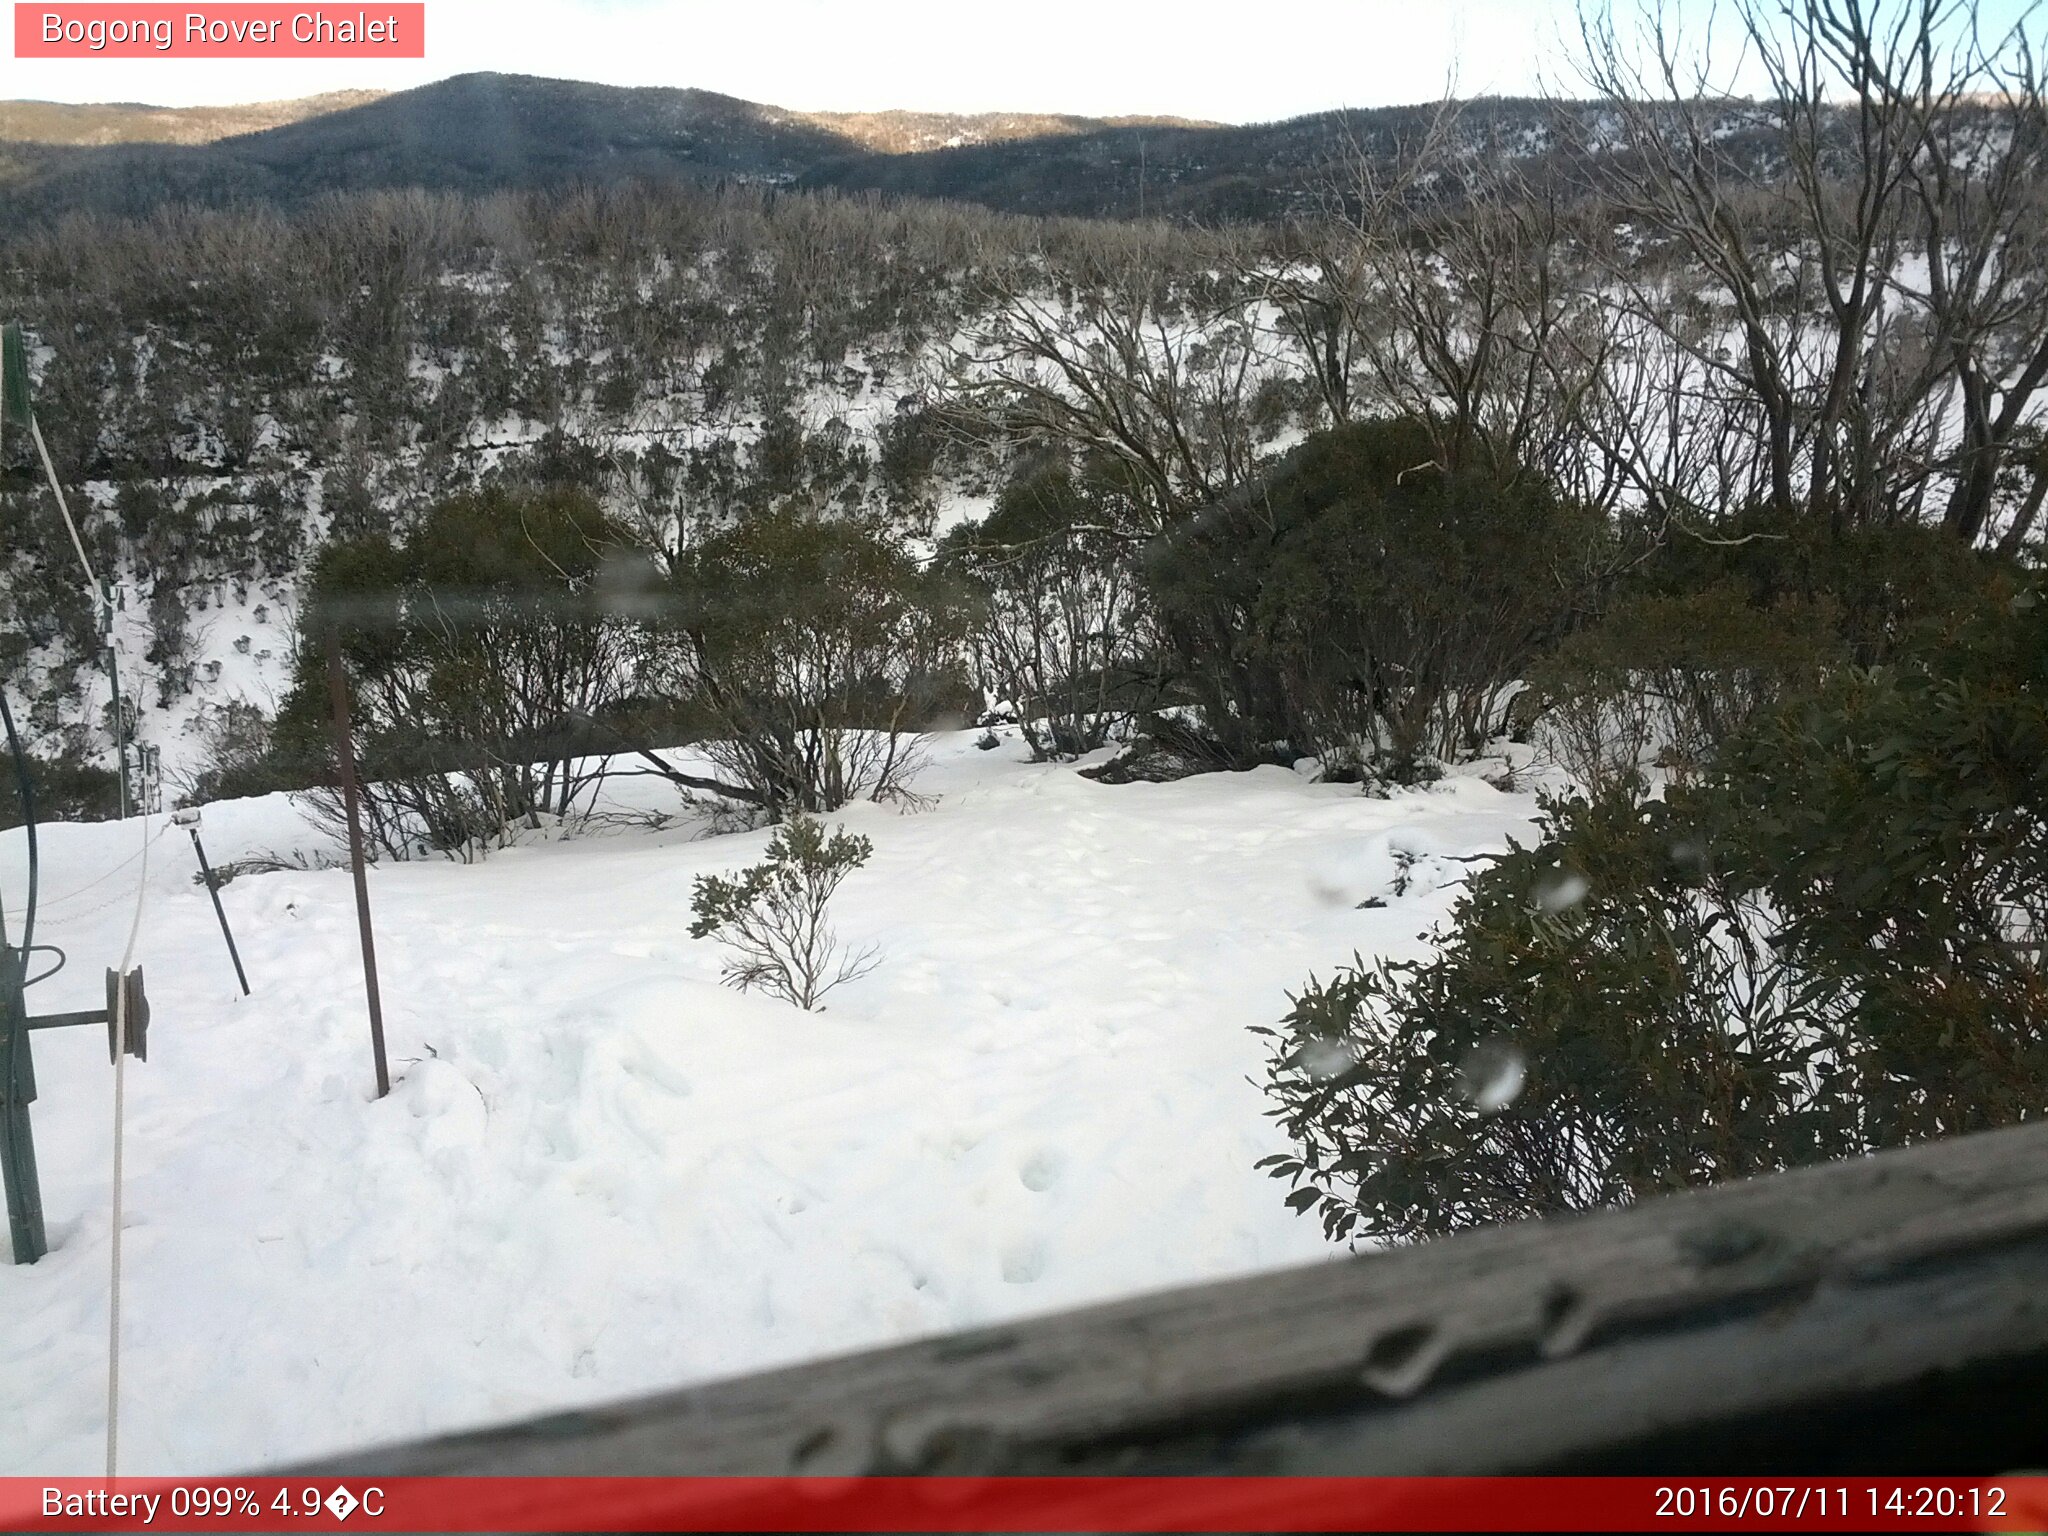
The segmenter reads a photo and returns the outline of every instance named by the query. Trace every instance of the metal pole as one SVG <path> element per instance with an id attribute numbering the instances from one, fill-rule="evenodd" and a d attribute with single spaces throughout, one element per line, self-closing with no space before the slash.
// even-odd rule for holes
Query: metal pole
<path id="1" fill-rule="evenodd" d="M 13 1260 L 17 1264 L 34 1264 L 48 1251 L 29 1108 L 36 1096 L 23 986 L 27 955 L 0 944 L 0 1182 L 4 1182 Z"/>
<path id="2" fill-rule="evenodd" d="M 364 854 L 352 742 L 347 683 L 343 669 L 337 629 L 330 625 L 325 632 L 326 659 L 332 704 L 336 749 L 344 799 L 377 1083 L 379 1098 L 388 1095 L 389 1083 Z"/>
<path id="3" fill-rule="evenodd" d="M 13 1260 L 17 1264 L 34 1264 L 48 1251 L 29 1107 L 36 1097 L 25 993 L 37 905 L 39 864 L 33 784 L 5 696 L 0 693 L 0 722 L 13 763 L 23 822 L 29 873 L 20 946 L 9 945 L 4 910 L 0 905 L 0 1184 L 4 1186 Z"/>
<path id="4" fill-rule="evenodd" d="M 250 990 L 219 894 L 219 888 L 204 852 L 198 826 L 188 827 L 204 880 L 210 895 L 243 995 L 250 995 Z"/>
<path id="5" fill-rule="evenodd" d="M 125 820 L 129 813 L 130 806 L 128 753 L 119 682 L 117 658 L 111 635 L 111 603 L 107 620 L 109 628 L 106 656 L 112 697 L 113 731 L 118 758 L 119 819 Z"/>

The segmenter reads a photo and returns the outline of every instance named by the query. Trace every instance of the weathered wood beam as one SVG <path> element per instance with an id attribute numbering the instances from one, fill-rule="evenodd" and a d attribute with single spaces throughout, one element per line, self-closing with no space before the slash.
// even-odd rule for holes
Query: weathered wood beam
<path id="1" fill-rule="evenodd" d="M 361 1451 L 300 1471 L 321 1475 L 1206 1472 L 1389 1475 L 1589 1471 L 1995 1472 L 2048 1464 L 2048 1123 L 1968 1137 L 1659 1199 L 1626 1210 L 1533 1222 L 822 1362 L 431 1442 Z"/>

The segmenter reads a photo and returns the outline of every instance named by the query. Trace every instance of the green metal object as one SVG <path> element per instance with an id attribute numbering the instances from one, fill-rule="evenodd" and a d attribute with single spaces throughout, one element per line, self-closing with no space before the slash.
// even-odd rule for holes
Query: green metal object
<path id="1" fill-rule="evenodd" d="M 36 1097 L 23 984 L 27 954 L 0 946 L 0 1176 L 4 1178 L 13 1259 L 16 1264 L 34 1263 L 48 1250 L 28 1107 Z"/>
<path id="2" fill-rule="evenodd" d="M 110 1060 L 121 1051 L 143 1058 L 149 1013 L 140 970 L 106 974 L 106 1009 L 31 1017 L 26 1004 L 30 958 L 39 948 L 34 943 L 38 864 L 34 799 L 24 751 L 4 696 L 0 694 L 0 722 L 18 783 L 28 855 L 29 878 L 19 944 L 10 943 L 0 906 L 0 1183 L 4 1188 L 14 1263 L 35 1263 L 48 1251 L 30 1114 L 37 1092 L 30 1042 L 31 1030 L 98 1023 L 108 1025 Z M 25 345 L 18 324 L 0 324 L 0 426 L 34 430 Z M 125 818 L 129 807 L 128 756 L 112 633 L 114 588 L 101 589 L 102 626 L 113 693 L 114 735 L 120 758 L 120 811 Z M 114 1040 L 117 1004 L 125 1026 L 125 1040 Z M 51 470 L 51 488 L 62 506 L 62 493 Z"/>
<path id="3" fill-rule="evenodd" d="M 37 1096 L 28 1033 L 35 1030 L 101 1024 L 108 1028 L 110 1062 L 115 1056 L 114 1020 L 117 997 L 125 989 L 125 1051 L 138 1060 L 146 1060 L 146 1041 L 150 1010 L 139 966 L 123 976 L 109 969 L 105 974 L 107 1008 L 35 1016 L 27 1015 L 25 1003 L 26 952 L 11 948 L 0 948 L 6 976 L 0 980 L 0 1063 L 5 1063 L 5 1081 L 0 1083 L 0 1172 L 4 1177 L 14 1263 L 35 1263 L 48 1251 L 36 1159 L 28 1108 Z"/>
<path id="4" fill-rule="evenodd" d="M 47 1248 L 28 1109 L 36 1096 L 25 999 L 37 904 L 39 863 L 33 785 L 5 693 L 0 691 L 0 723 L 12 761 L 22 811 L 28 873 L 20 946 L 11 945 L 6 929 L 4 904 L 0 904 L 0 1184 L 4 1184 L 14 1262 L 34 1262 Z"/>
<path id="5" fill-rule="evenodd" d="M 0 425 L 25 429 L 31 424 L 31 408 L 25 344 L 18 323 L 9 322 L 0 327 Z"/>

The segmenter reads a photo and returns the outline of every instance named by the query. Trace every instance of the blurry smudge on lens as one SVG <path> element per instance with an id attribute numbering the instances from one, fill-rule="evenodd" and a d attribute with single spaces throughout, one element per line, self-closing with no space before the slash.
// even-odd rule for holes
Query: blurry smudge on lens
<path id="1" fill-rule="evenodd" d="M 1317 1040 L 1306 1043 L 1296 1055 L 1296 1061 L 1303 1072 L 1312 1078 L 1326 1080 L 1335 1077 L 1353 1065 L 1355 1058 L 1349 1046 L 1341 1042 L 1330 1040 Z"/>
<path id="2" fill-rule="evenodd" d="M 1565 912 L 1583 901 L 1591 889 L 1584 876 L 1570 870 L 1561 870 L 1555 872 L 1538 885 L 1536 894 L 1539 905 L 1547 913 Z"/>
<path id="3" fill-rule="evenodd" d="M 1494 1038 L 1483 1041 L 1468 1052 L 1459 1069 L 1460 1087 L 1467 1098 L 1483 1113 L 1495 1113 L 1507 1107 L 1520 1093 L 1526 1081 L 1526 1060 L 1520 1048 L 1505 1039 Z"/>

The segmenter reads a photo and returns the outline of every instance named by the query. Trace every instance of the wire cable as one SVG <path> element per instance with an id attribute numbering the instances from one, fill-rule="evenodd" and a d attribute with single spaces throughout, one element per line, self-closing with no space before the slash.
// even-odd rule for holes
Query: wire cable
<path id="1" fill-rule="evenodd" d="M 105 884 L 137 862 L 141 855 L 139 851 L 131 854 L 92 879 L 59 894 L 42 896 L 37 909 L 40 919 L 45 926 L 54 922 L 61 926 L 94 914 L 128 899 L 127 892 L 121 891 L 90 906 L 69 910 L 71 904 Z M 172 828 L 168 822 L 155 833 L 155 840 L 161 840 Z"/>
<path id="2" fill-rule="evenodd" d="M 126 821 L 128 813 L 128 793 L 127 756 L 119 694 L 118 663 L 113 631 L 113 590 L 100 584 L 76 522 L 73 518 L 35 415 L 29 415 L 29 429 L 64 524 L 87 581 L 89 599 L 98 606 L 114 709 L 112 731 L 117 754 L 120 780 L 119 819 Z"/>
<path id="3" fill-rule="evenodd" d="M 106 1475 L 111 1479 L 116 1471 L 118 1448 L 124 1146 L 125 1067 L 127 1056 L 127 1022 L 128 978 L 145 908 L 148 885 L 148 853 L 154 839 L 150 836 L 148 815 L 144 813 L 141 864 L 134 912 L 117 975 L 113 1014 L 115 1048 L 114 1139 L 111 1209 L 109 1343 L 108 1355 Z"/>
<path id="4" fill-rule="evenodd" d="M 68 505 L 36 419 L 31 413 L 30 430 L 59 510 L 85 574 L 90 591 L 96 601 L 102 600 L 102 590 L 77 527 L 68 509 Z"/>
<path id="5" fill-rule="evenodd" d="M 115 1475 L 118 1451 L 121 1261 L 124 1167 L 125 1078 L 128 978 L 146 904 L 150 845 L 153 840 L 147 813 L 141 815 L 143 837 L 134 912 L 119 968 L 113 1007 L 115 1087 L 114 1092 L 114 1149 L 111 1203 L 109 1350 L 108 1363 L 106 1469 L 109 1479 Z M 93 599 L 100 604 L 110 670 L 114 665 L 110 600 L 97 578 L 36 420 L 31 413 L 29 424 L 31 435 Z M 32 934 L 35 905 L 36 856 L 33 817 L 29 817 L 30 893 L 26 921 Z M 6 732 L 20 770 L 26 815 L 28 788 L 25 763 L 10 713 L 6 718 Z M 126 761 L 118 709 L 114 729 L 125 778 Z M 127 816 L 126 793 L 122 794 L 121 819 Z M 26 953 L 29 934 L 22 941 Z"/>
<path id="6" fill-rule="evenodd" d="M 61 946 L 50 944 L 43 944 L 24 948 L 24 955 L 35 953 L 50 954 L 57 957 L 49 969 L 34 977 L 25 977 L 22 983 L 24 990 L 39 984 L 63 970 L 68 961 L 68 956 Z"/>

